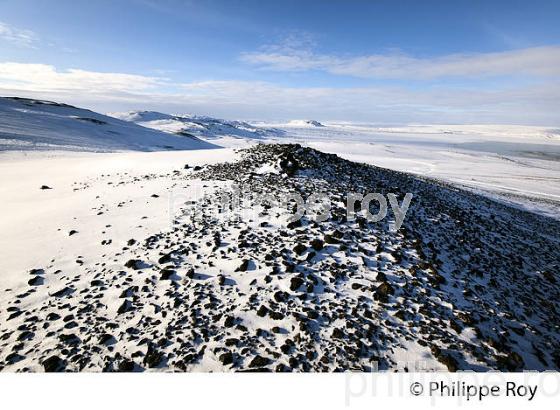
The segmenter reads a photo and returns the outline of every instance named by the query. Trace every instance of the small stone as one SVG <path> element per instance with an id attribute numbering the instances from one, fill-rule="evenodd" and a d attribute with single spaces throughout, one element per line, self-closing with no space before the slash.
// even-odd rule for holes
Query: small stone
<path id="1" fill-rule="evenodd" d="M 315 251 L 319 251 L 323 249 L 324 245 L 324 244 L 323 240 L 316 238 L 311 241 L 311 246 Z"/>
<path id="2" fill-rule="evenodd" d="M 224 326 L 228 328 L 233 327 L 235 323 L 235 318 L 232 316 L 227 316 L 225 320 L 224 321 Z"/>
<path id="3" fill-rule="evenodd" d="M 258 355 L 254 357 L 249 364 L 250 369 L 251 368 L 262 367 L 267 365 L 270 363 L 270 359 Z"/>
<path id="4" fill-rule="evenodd" d="M 108 343 L 110 341 L 114 339 L 114 338 L 111 334 L 105 333 L 106 334 L 102 334 L 99 338 L 99 344 L 104 345 Z"/>
<path id="5" fill-rule="evenodd" d="M 135 366 L 135 362 L 131 360 L 125 359 L 120 362 L 118 366 L 118 370 L 121 372 L 130 372 L 134 371 Z"/>
<path id="6" fill-rule="evenodd" d="M 233 355 L 231 352 L 227 352 L 219 356 L 219 359 L 225 367 L 225 365 L 233 364 Z"/>
<path id="7" fill-rule="evenodd" d="M 52 356 L 42 362 L 45 372 L 58 372 L 63 371 L 65 367 L 65 363 L 62 359 L 57 356 Z"/>
<path id="8" fill-rule="evenodd" d="M 374 297 L 375 299 L 385 303 L 388 301 L 388 296 L 394 294 L 394 289 L 389 283 L 385 282 L 380 285 L 377 288 L 375 292 Z"/>
<path id="9" fill-rule="evenodd" d="M 66 296 L 72 293 L 73 293 L 74 290 L 72 288 L 68 287 L 65 287 L 51 294 L 51 296 L 59 298 L 60 297 Z"/>
<path id="10" fill-rule="evenodd" d="M 265 317 L 268 314 L 269 310 L 266 306 L 262 305 L 261 305 L 257 312 L 257 315 L 261 317 Z"/>
<path id="11" fill-rule="evenodd" d="M 35 334 L 33 332 L 29 331 L 26 330 L 19 334 L 18 339 L 18 341 L 22 341 L 29 340 L 33 338 Z"/>
<path id="12" fill-rule="evenodd" d="M 296 254 L 300 255 L 304 253 L 307 249 L 308 248 L 304 245 L 300 243 L 298 243 L 293 249 Z"/>
<path id="13" fill-rule="evenodd" d="M 77 345 L 80 343 L 80 339 L 74 334 L 60 334 L 59 339 L 64 343 L 72 346 Z"/>
<path id="14" fill-rule="evenodd" d="M 336 238 L 332 235 L 330 234 L 326 234 L 324 237 L 324 242 L 328 244 L 336 244 L 340 243 L 340 240 Z"/>
<path id="15" fill-rule="evenodd" d="M 160 271 L 160 280 L 171 280 L 172 276 L 175 274 L 175 270 L 166 268 Z"/>
<path id="16" fill-rule="evenodd" d="M 171 262 L 171 253 L 169 253 L 167 254 L 162 256 L 158 259 L 158 263 L 161 264 L 165 264 Z"/>
<path id="17" fill-rule="evenodd" d="M 28 281 L 28 285 L 33 286 L 39 286 L 43 284 L 44 282 L 44 281 L 43 277 L 39 276 L 36 276 L 34 277 Z"/>
<path id="18" fill-rule="evenodd" d="M 188 278 L 193 279 L 195 275 L 195 271 L 192 267 L 188 269 L 185 275 Z"/>
<path id="19" fill-rule="evenodd" d="M 137 259 L 130 259 L 125 263 L 125 267 L 137 270 L 142 268 L 143 262 Z"/>
<path id="20" fill-rule="evenodd" d="M 144 364 L 145 364 L 150 368 L 154 368 L 158 366 L 163 361 L 164 357 L 164 355 L 160 352 L 155 349 L 151 343 L 148 348 L 148 350 L 145 357 L 144 358 Z"/>
<path id="21" fill-rule="evenodd" d="M 52 312 L 46 316 L 46 319 L 49 321 L 55 321 L 60 319 L 62 317 L 56 313 Z"/>
<path id="22" fill-rule="evenodd" d="M 301 287 L 304 283 L 303 279 L 302 279 L 298 277 L 292 277 L 290 281 L 290 289 L 293 291 L 295 291 Z"/>
<path id="23" fill-rule="evenodd" d="M 340 329 L 338 328 L 334 328 L 332 333 L 332 337 L 338 339 L 343 339 L 344 337 L 344 332 Z"/>
<path id="24" fill-rule="evenodd" d="M 120 314 L 132 311 L 133 309 L 132 303 L 128 300 L 125 300 L 118 309 L 116 313 Z"/>
<path id="25" fill-rule="evenodd" d="M 234 271 L 238 272 L 243 272 L 247 271 L 248 267 L 249 267 L 249 263 L 250 261 L 246 259 L 247 260 L 243 260 L 243 261 L 239 267 Z"/>

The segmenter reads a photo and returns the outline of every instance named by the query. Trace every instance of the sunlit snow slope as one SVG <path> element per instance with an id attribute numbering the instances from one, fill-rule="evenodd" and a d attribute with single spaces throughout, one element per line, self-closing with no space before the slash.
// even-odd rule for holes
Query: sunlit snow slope
<path id="1" fill-rule="evenodd" d="M 13 150 L 35 150 L 40 151 L 51 150 L 103 152 L 116 151 L 146 151 L 208 149 L 216 146 L 192 136 L 182 136 L 169 134 L 96 113 L 92 111 L 54 102 L 19 98 L 0 98 L 0 151 Z"/>
<path id="2" fill-rule="evenodd" d="M 269 127 L 260 127 L 243 121 L 227 120 L 204 116 L 183 114 L 179 115 L 173 115 L 152 111 L 131 111 L 119 113 L 110 113 L 109 115 L 122 120 L 133 122 L 141 126 L 169 133 L 185 136 L 195 136 L 200 138 L 222 146 L 233 147 L 240 147 L 244 145 L 279 137 L 284 136 L 284 131 Z"/>

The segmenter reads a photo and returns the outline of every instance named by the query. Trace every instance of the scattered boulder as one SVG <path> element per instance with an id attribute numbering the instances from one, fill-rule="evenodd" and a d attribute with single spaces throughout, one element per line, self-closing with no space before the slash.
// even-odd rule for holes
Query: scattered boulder
<path id="1" fill-rule="evenodd" d="M 258 355 L 254 357 L 249 364 L 249 367 L 252 368 L 262 367 L 266 366 L 270 363 L 270 359 L 264 357 L 259 355 Z"/>
<path id="2" fill-rule="evenodd" d="M 323 249 L 324 245 L 324 241 L 320 239 L 316 238 L 311 241 L 311 247 L 316 251 L 320 251 Z"/>
<path id="3" fill-rule="evenodd" d="M 116 313 L 121 314 L 132 311 L 134 310 L 132 303 L 129 300 L 125 299 L 124 301 L 118 309 Z"/>
<path id="4" fill-rule="evenodd" d="M 160 280 L 171 280 L 174 274 L 175 274 L 175 270 L 167 268 L 160 270 Z"/>
<path id="5" fill-rule="evenodd" d="M 304 284 L 304 280 L 302 278 L 298 277 L 294 277 L 290 279 L 290 288 L 292 291 L 296 291 Z"/>
<path id="6" fill-rule="evenodd" d="M 144 264 L 141 260 L 135 259 L 130 259 L 125 263 L 125 267 L 136 270 L 142 269 L 142 268 Z"/>
<path id="7" fill-rule="evenodd" d="M 376 289 L 374 294 L 374 298 L 379 301 L 386 303 L 388 300 L 388 296 L 394 294 L 394 288 L 387 282 L 383 282 L 383 283 L 379 285 Z"/>
<path id="8" fill-rule="evenodd" d="M 293 249 L 296 254 L 300 255 L 304 253 L 307 249 L 307 246 L 304 245 L 300 243 L 298 243 Z"/>
<path id="9" fill-rule="evenodd" d="M 51 356 L 42 362 L 43 367 L 45 372 L 59 372 L 64 371 L 65 367 L 65 361 L 60 358 L 61 357 L 55 356 Z"/>
<path id="10" fill-rule="evenodd" d="M 121 361 L 118 366 L 118 370 L 121 372 L 133 372 L 135 368 L 136 365 L 134 361 L 126 359 L 125 359 Z"/>
<path id="11" fill-rule="evenodd" d="M 233 353 L 231 352 L 227 352 L 219 356 L 219 359 L 222 363 L 225 366 L 233 363 Z"/>
<path id="12" fill-rule="evenodd" d="M 238 272 L 244 272 L 248 270 L 249 265 L 250 261 L 248 259 L 244 259 L 241 264 L 235 271 Z"/>
<path id="13" fill-rule="evenodd" d="M 44 282 L 44 278 L 40 276 L 35 276 L 28 281 L 28 284 L 31 286 L 39 286 L 43 284 Z"/>
<path id="14" fill-rule="evenodd" d="M 150 368 L 154 368 L 159 366 L 164 359 L 164 354 L 156 350 L 156 349 L 153 344 L 149 344 L 147 353 L 146 354 L 143 361 L 146 366 Z"/>
<path id="15" fill-rule="evenodd" d="M 521 371 L 524 369 L 525 364 L 521 356 L 516 352 L 512 352 L 504 356 L 500 355 L 496 356 L 496 361 L 499 367 L 506 370 L 510 372 L 514 372 Z"/>

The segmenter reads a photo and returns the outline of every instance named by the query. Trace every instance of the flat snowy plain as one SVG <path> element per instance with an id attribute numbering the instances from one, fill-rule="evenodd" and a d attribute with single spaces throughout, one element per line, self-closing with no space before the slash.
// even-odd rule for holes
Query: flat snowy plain
<path id="1" fill-rule="evenodd" d="M 262 123 L 261 126 L 281 128 L 287 134 L 281 139 L 288 139 L 326 152 L 333 153 L 350 160 L 451 182 L 461 187 L 468 188 L 529 210 L 558 218 L 560 213 L 560 128 L 501 125 L 431 125 L 381 126 L 368 124 L 326 123 L 321 127 L 293 122 L 289 123 Z"/>

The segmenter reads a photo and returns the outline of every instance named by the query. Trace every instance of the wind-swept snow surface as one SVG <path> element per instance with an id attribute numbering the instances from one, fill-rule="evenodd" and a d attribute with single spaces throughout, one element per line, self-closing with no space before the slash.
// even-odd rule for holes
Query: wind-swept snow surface
<path id="1" fill-rule="evenodd" d="M 55 150 L 104 152 L 117 151 L 146 151 L 208 149 L 216 146 L 192 136 L 178 136 L 142 127 L 135 124 L 64 104 L 47 101 L 17 98 L 0 98 L 0 151 L 12 150 L 35 151 Z"/>

